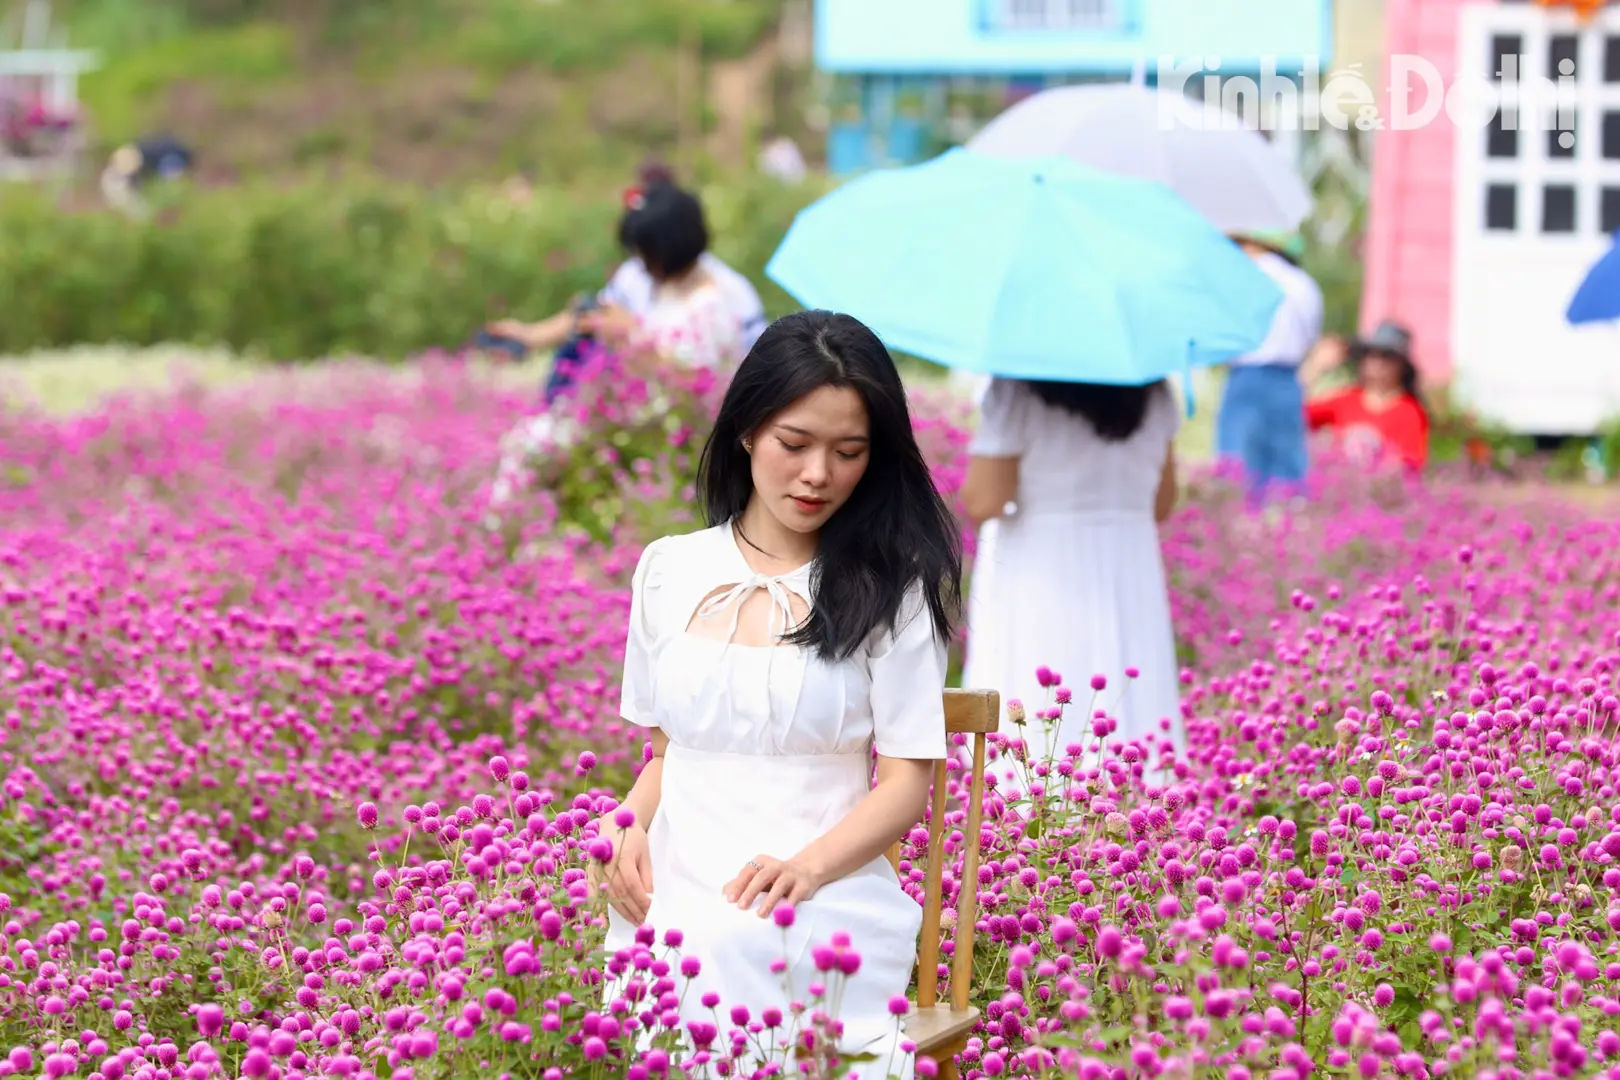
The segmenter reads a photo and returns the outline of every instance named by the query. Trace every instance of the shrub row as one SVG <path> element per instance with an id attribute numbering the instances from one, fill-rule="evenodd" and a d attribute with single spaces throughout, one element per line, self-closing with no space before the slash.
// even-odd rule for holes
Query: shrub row
<path id="1" fill-rule="evenodd" d="M 133 220 L 108 212 L 67 212 L 41 196 L 8 192 L 0 207 L 0 294 L 7 298 L 0 326 L 0 355 L 87 343 L 222 345 L 274 359 L 291 360 L 350 353 L 389 358 L 462 344 L 490 316 L 540 317 L 559 309 L 574 293 L 598 287 L 621 256 L 614 235 L 619 208 L 612 193 L 542 189 L 524 205 L 487 190 L 432 192 L 367 184 L 284 188 L 181 189 L 145 219 Z M 794 216 L 818 192 L 757 179 L 703 188 L 717 253 L 755 280 L 773 316 L 797 306 L 763 276 L 763 268 Z"/>

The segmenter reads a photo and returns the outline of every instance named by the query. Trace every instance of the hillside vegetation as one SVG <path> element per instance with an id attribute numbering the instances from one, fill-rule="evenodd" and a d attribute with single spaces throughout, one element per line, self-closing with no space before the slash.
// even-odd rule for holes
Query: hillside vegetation
<path id="1" fill-rule="evenodd" d="M 622 173 L 648 154 L 674 155 L 683 132 L 695 139 L 725 125 L 750 128 L 775 116 L 785 85 L 771 58 L 784 0 L 392 0 L 388 5 L 306 0 L 58 0 L 58 19 L 67 21 L 73 45 L 100 49 L 104 65 L 84 79 L 81 90 L 99 152 L 145 132 L 164 129 L 196 144 L 204 178 L 222 180 L 297 172 L 378 172 L 403 180 L 434 184 L 527 172 L 535 181 L 560 182 Z M 739 101 L 717 102 L 710 88 L 716 71 L 751 59 L 768 74 Z"/>

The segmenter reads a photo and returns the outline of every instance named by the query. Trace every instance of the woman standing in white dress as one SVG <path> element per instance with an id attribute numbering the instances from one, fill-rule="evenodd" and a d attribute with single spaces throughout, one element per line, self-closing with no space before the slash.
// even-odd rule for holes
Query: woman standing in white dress
<path id="1" fill-rule="evenodd" d="M 961 539 L 914 438 L 903 385 L 888 352 L 867 328 L 848 316 L 804 311 L 770 326 L 734 375 L 703 457 L 699 482 L 709 529 L 656 541 L 645 550 L 634 575 L 622 705 L 624 719 L 650 729 L 653 756 L 622 806 L 635 820 L 623 828 L 618 813 L 598 823 L 615 850 L 590 873 L 610 899 L 609 949 L 631 948 L 637 925 L 683 932 L 682 954 L 698 956 L 702 971 L 682 995 L 683 1020 L 714 1020 L 700 998 L 717 993 L 723 1017 L 740 1005 L 752 1014 L 805 1000 L 818 974 L 811 951 L 848 932 L 862 964 L 841 995 L 842 1050 L 877 1055 L 855 1073 L 864 1079 L 912 1074 L 889 1003 L 906 992 L 916 961 L 922 910 L 902 889 L 884 851 L 923 817 L 933 763 L 946 755 L 943 703 L 947 643 L 960 598 Z M 794 909 L 786 929 L 773 911 L 784 903 Z"/>
<path id="2" fill-rule="evenodd" d="M 1179 424 L 1178 408 L 1166 382 L 1139 387 L 997 379 L 985 393 L 961 498 L 968 516 L 994 538 L 979 550 L 970 593 L 965 685 L 992 688 L 1025 706 L 1026 722 L 1020 730 L 1003 718 L 1002 733 L 1025 740 L 1028 762 L 1021 768 L 1003 760 L 998 771 L 1003 783 L 1021 786 L 1037 761 L 1064 757 L 1070 744 L 1098 750 L 1094 709 L 1106 709 L 1117 727 L 1106 733 L 1106 743 L 1140 740 L 1149 748 L 1148 770 L 1157 766 L 1160 741 L 1168 735 L 1178 752 L 1184 750 L 1178 691 L 1179 673 L 1157 527 L 1169 515 L 1177 495 L 1173 443 Z M 1052 687 L 1042 685 L 1037 673 L 1043 666 L 1060 676 L 1073 695 L 1059 726 L 1044 724 L 1036 713 L 1054 706 Z M 1100 693 L 1092 689 L 1096 675 L 1106 684 Z"/>

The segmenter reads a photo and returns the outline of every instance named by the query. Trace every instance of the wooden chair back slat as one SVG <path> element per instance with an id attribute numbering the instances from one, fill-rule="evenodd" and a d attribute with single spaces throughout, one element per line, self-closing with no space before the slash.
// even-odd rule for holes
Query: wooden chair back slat
<path id="1" fill-rule="evenodd" d="M 959 1012 L 967 1007 L 972 978 L 984 782 L 987 759 L 986 734 L 998 729 L 1001 696 L 993 690 L 948 689 L 943 693 L 947 736 L 968 735 L 972 737 L 971 775 L 965 837 L 964 874 L 958 899 L 956 924 L 952 931 L 953 953 L 950 986 L 951 1007 Z M 930 803 L 924 913 L 919 952 L 918 1007 L 927 1008 L 937 1005 L 938 993 L 943 883 L 945 852 L 948 765 L 943 759 L 935 765 Z M 888 851 L 889 860 L 898 873 L 901 843 L 897 841 Z"/>
<path id="2" fill-rule="evenodd" d="M 937 1004 L 942 896 L 942 876 L 933 872 L 933 867 L 942 863 L 948 765 L 942 760 L 935 765 L 931 800 L 924 913 L 920 939 L 918 1005 L 924 1009 Z"/>
<path id="3" fill-rule="evenodd" d="M 972 981 L 974 944 L 977 907 L 977 891 L 981 852 L 982 810 L 987 752 L 985 733 L 977 732 L 973 739 L 972 777 L 965 834 L 966 848 L 962 878 L 959 889 L 953 963 L 950 987 L 953 1008 L 959 1012 L 967 1007 Z M 931 878 L 939 873 L 931 863 L 928 871 Z M 996 704 L 992 712 L 999 708 L 999 695 L 991 693 Z"/>

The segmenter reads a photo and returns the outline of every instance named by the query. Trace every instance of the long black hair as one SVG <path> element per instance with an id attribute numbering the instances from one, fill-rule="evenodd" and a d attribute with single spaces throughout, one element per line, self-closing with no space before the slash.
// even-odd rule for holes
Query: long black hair
<path id="1" fill-rule="evenodd" d="M 1147 385 L 1116 385 L 1072 382 L 1030 381 L 1027 386 L 1045 403 L 1084 417 L 1103 441 L 1116 442 L 1126 440 L 1139 429 L 1155 396 L 1168 392 L 1167 383 L 1162 379 Z"/>
<path id="2" fill-rule="evenodd" d="M 904 386 L 890 354 L 872 331 L 851 316 L 808 310 L 785 316 L 766 329 L 734 374 L 700 461 L 698 488 L 708 525 L 731 522 L 744 511 L 754 493 L 750 459 L 742 443 L 772 417 L 822 386 L 853 388 L 863 401 L 870 427 L 869 462 L 849 499 L 820 529 L 818 555 L 811 571 L 812 608 L 809 619 L 785 639 L 833 662 L 854 655 L 875 631 L 895 629 L 907 591 L 920 584 L 937 635 L 948 641 L 961 607 L 962 539 L 959 525 L 936 487 L 913 432 Z"/>

